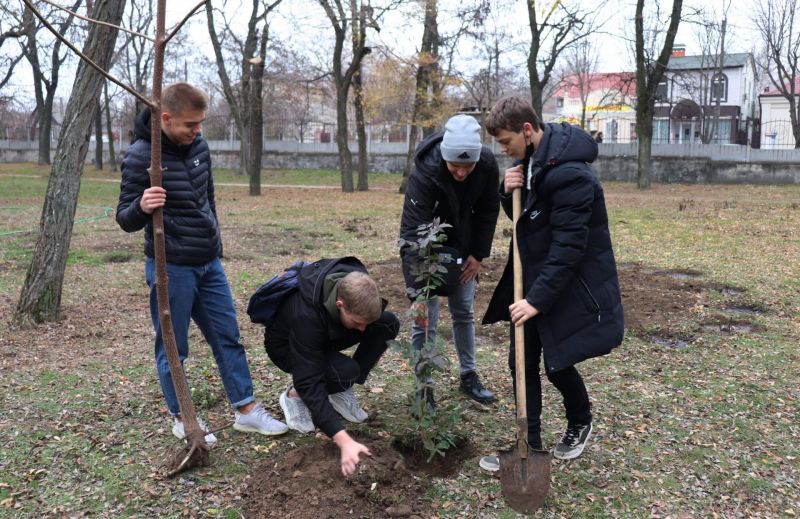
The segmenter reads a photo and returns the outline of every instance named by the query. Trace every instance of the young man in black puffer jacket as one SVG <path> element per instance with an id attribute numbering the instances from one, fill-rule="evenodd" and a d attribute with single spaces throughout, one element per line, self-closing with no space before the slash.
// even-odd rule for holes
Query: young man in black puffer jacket
<path id="1" fill-rule="evenodd" d="M 195 321 L 213 351 L 227 396 L 235 410 L 234 429 L 270 435 L 284 434 L 288 429 L 286 425 L 272 417 L 254 398 L 251 378 L 244 348 L 241 343 L 235 308 L 228 281 L 221 263 L 222 247 L 216 209 L 209 148 L 200 131 L 207 107 L 206 97 L 200 90 L 186 83 L 177 83 L 164 88 L 162 95 L 162 187 L 151 187 L 148 171 L 151 152 L 151 131 L 150 110 L 146 109 L 138 115 L 135 128 L 136 140 L 127 150 L 122 163 L 122 180 L 116 219 L 121 228 L 128 232 L 145 231 L 146 280 L 150 288 L 150 311 L 155 333 L 155 357 L 161 388 L 170 414 L 174 416 L 173 434 L 180 438 L 185 436 L 179 405 L 170 374 L 160 327 L 155 283 L 156 279 L 153 242 L 152 213 L 158 208 L 163 208 L 169 297 L 175 336 L 181 363 L 188 355 L 188 331 L 190 319 Z M 206 434 L 206 443 L 217 443 L 214 434 Z"/>
<path id="2" fill-rule="evenodd" d="M 453 338 L 459 359 L 461 380 L 460 389 L 471 399 L 486 404 L 492 404 L 496 399 L 492 392 L 485 388 L 478 376 L 475 356 L 474 305 L 475 291 L 482 260 L 489 256 L 499 211 L 499 200 L 498 196 L 499 172 L 493 153 L 481 144 L 479 123 L 469 115 L 456 115 L 447 121 L 444 132 L 433 133 L 417 147 L 414 163 L 406 191 L 401 222 L 400 237 L 405 241 L 416 242 L 419 226 L 429 224 L 436 218 L 452 227 L 444 229 L 447 239 L 443 244 L 453 257 L 453 262 L 446 266 L 451 272 L 435 295 L 446 295 L 452 320 Z M 429 342 L 435 341 L 439 312 L 439 297 L 435 297 L 426 304 L 413 302 L 415 319 L 412 329 L 412 345 L 419 350 L 423 348 L 426 335 Z M 419 289 L 422 282 L 416 281 L 410 263 L 420 259 L 405 247 L 401 251 L 406 287 L 412 291 Z M 426 389 L 424 395 L 430 405 L 435 406 L 432 389 Z"/>
<path id="3" fill-rule="evenodd" d="M 342 474 L 349 475 L 355 471 L 361 453 L 370 454 L 368 448 L 351 437 L 343 426 L 340 416 L 349 422 L 360 423 L 368 418 L 353 392 L 353 384 L 363 385 L 370 373 L 386 350 L 389 341 L 395 338 L 399 329 L 398 319 L 392 312 L 385 310 L 386 302 L 381 298 L 377 285 L 358 258 L 346 257 L 333 259 L 321 259 L 299 269 L 297 290 L 281 301 L 274 318 L 265 328 L 264 348 L 275 365 L 292 376 L 292 382 L 278 399 L 289 427 L 302 433 L 311 433 L 318 427 L 340 447 Z M 340 352 L 357 345 L 352 357 Z"/>
<path id="4" fill-rule="evenodd" d="M 585 359 L 607 354 L 623 340 L 623 309 L 603 190 L 595 173 L 589 165 L 597 156 L 597 144 L 586 131 L 566 124 L 541 124 L 530 103 L 520 97 L 508 97 L 496 102 L 486 121 L 486 127 L 507 154 L 518 160 L 517 164 L 506 171 L 501 191 L 501 204 L 510 218 L 512 213 L 511 195 L 514 189 L 522 189 L 522 210 L 516 228 L 522 265 L 524 298 L 515 302 L 513 298 L 513 269 L 511 256 L 487 310 L 484 323 L 508 320 L 512 322 L 509 365 L 513 377 L 515 362 L 514 326 L 524 326 L 528 440 L 532 448 L 541 449 L 541 384 L 539 374 L 539 359 L 543 356 L 546 375 L 563 396 L 568 427 L 554 451 L 555 458 L 572 459 L 581 454 L 592 431 L 592 417 L 588 393 L 575 365 Z"/>

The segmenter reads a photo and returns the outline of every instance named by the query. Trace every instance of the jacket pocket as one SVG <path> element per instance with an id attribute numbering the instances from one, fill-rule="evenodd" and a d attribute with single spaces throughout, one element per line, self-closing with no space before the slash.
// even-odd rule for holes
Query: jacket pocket
<path id="1" fill-rule="evenodd" d="M 582 290 L 582 294 L 587 297 L 590 305 L 588 308 L 596 314 L 598 322 L 600 321 L 600 306 L 598 302 L 587 283 L 581 274 L 577 274 L 577 277 Z"/>

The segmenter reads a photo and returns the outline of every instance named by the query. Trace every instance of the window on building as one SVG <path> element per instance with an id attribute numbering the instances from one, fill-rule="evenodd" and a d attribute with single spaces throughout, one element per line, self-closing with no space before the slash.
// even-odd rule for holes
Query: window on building
<path id="1" fill-rule="evenodd" d="M 668 100 L 668 81 L 665 77 L 658 85 L 656 91 L 656 98 L 660 100 Z"/>
<path id="2" fill-rule="evenodd" d="M 557 108 L 563 108 L 564 106 L 564 97 L 557 97 L 556 100 L 556 104 Z"/>
<path id="3" fill-rule="evenodd" d="M 726 102 L 727 98 L 728 82 L 726 74 L 717 74 L 712 78 L 711 87 L 711 101 L 717 101 Z"/>

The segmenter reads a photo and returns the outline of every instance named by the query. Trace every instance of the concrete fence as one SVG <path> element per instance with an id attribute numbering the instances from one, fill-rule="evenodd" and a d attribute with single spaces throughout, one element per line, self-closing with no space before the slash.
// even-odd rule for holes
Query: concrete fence
<path id="1" fill-rule="evenodd" d="M 653 144 L 653 180 L 657 182 L 785 184 L 800 184 L 800 150 L 753 149 L 745 146 L 710 144 Z M 291 141 L 266 141 L 263 156 L 263 167 L 269 169 L 338 169 L 338 155 L 335 143 L 302 143 Z M 602 180 L 635 181 L 637 169 L 637 144 L 604 143 L 599 145 L 599 156 L 593 165 Z M 375 172 L 395 173 L 405 169 L 406 143 L 380 143 L 372 142 L 369 157 L 369 170 Z M 0 141 L 0 163 L 35 162 L 37 158 L 37 145 L 35 141 Z M 210 141 L 215 167 L 238 168 L 240 163 L 239 145 L 237 141 Z M 501 170 L 511 166 L 511 159 L 500 154 L 493 142 Z M 90 150 L 87 154 L 87 164 L 94 158 L 94 143 L 90 143 Z M 354 167 L 357 163 L 357 147 L 352 143 Z"/>

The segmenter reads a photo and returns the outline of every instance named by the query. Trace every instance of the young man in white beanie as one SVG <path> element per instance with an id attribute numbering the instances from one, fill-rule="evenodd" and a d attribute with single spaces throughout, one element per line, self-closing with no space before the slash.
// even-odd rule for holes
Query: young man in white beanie
<path id="1" fill-rule="evenodd" d="M 407 186 L 401 223 L 400 237 L 407 241 L 416 241 L 419 226 L 431 223 L 436 218 L 451 226 L 443 229 L 447 236 L 444 246 L 456 259 L 448 265 L 449 275 L 445 275 L 445 284 L 437 289 L 436 295 L 448 296 L 448 305 L 452 319 L 453 337 L 459 360 L 461 380 L 460 388 L 469 398 L 484 404 L 492 404 L 496 399 L 492 392 L 484 387 L 477 373 L 473 309 L 476 285 L 482 260 L 489 256 L 499 212 L 499 170 L 492 151 L 480 143 L 481 127 L 474 117 L 466 115 L 457 115 L 446 121 L 445 130 L 433 133 L 417 147 L 413 166 Z M 435 340 L 439 313 L 439 297 L 435 297 L 426 304 L 412 302 L 412 306 L 417 305 L 412 332 L 412 343 L 415 348 L 423 349 L 427 327 L 428 341 Z M 410 263 L 418 259 L 414 253 L 400 249 L 407 289 L 419 290 L 420 284 L 411 272 Z M 436 406 L 432 390 L 424 395 L 429 405 Z"/>

